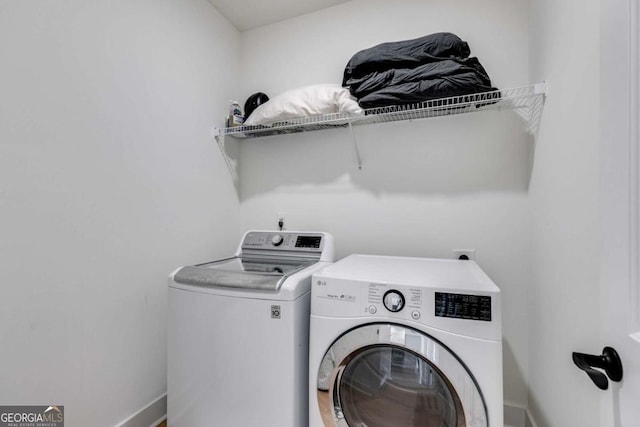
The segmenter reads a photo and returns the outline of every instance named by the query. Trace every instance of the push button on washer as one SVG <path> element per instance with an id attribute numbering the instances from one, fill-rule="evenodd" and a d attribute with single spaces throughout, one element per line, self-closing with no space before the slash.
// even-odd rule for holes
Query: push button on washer
<path id="1" fill-rule="evenodd" d="M 377 308 L 373 305 L 369 306 L 368 310 L 370 314 L 375 314 L 377 312 Z"/>
<path id="2" fill-rule="evenodd" d="M 415 310 L 413 312 L 412 310 L 411 317 L 415 320 L 416 320 L 420 319 L 421 315 L 419 311 Z"/>

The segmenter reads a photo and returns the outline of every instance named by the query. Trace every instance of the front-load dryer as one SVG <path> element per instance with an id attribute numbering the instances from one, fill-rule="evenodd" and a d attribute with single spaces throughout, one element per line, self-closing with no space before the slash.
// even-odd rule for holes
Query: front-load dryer
<path id="1" fill-rule="evenodd" d="M 429 427 L 503 427 L 501 312 L 500 290 L 474 261 L 468 261 L 357 255 L 352 255 L 314 274 L 312 283 L 309 399 L 310 427 Z"/>
<path id="2" fill-rule="evenodd" d="M 227 427 L 298 427 L 306 425 L 308 417 L 308 339 L 311 274 L 333 261 L 333 238 L 328 233 L 251 231 L 245 234 L 235 255 L 218 261 L 180 268 L 171 275 L 169 281 L 168 336 L 168 425 L 176 427 L 222 426 Z"/>

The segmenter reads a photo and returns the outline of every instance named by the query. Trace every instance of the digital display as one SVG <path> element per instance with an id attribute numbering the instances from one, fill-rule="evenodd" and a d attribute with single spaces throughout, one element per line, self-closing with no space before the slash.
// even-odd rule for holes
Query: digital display
<path id="1" fill-rule="evenodd" d="M 316 248 L 316 249 L 320 248 L 321 236 L 298 236 L 296 242 L 295 247 L 298 248 Z"/>
<path id="2" fill-rule="evenodd" d="M 484 296 L 435 292 L 435 316 L 442 317 L 465 319 L 483 321 L 491 321 L 491 296 Z"/>

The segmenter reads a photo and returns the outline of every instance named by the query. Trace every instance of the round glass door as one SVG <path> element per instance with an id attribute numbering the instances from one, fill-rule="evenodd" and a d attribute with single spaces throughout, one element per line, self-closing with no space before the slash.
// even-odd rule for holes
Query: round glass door
<path id="1" fill-rule="evenodd" d="M 404 326 L 392 324 L 370 324 L 349 331 L 336 340 L 326 352 L 319 367 L 317 381 L 317 396 L 320 410 L 325 426 L 348 427 L 487 427 L 488 423 L 486 407 L 479 389 L 472 375 L 460 359 L 438 341 L 422 332 Z"/>
<path id="2" fill-rule="evenodd" d="M 443 375 L 429 362 L 415 354 L 402 348 L 390 347 L 373 347 L 362 351 L 351 359 L 342 372 L 338 381 L 339 408 L 348 426 L 386 427 L 393 426 L 420 427 L 430 426 L 447 427 L 462 427 L 467 425 L 458 395 Z"/>

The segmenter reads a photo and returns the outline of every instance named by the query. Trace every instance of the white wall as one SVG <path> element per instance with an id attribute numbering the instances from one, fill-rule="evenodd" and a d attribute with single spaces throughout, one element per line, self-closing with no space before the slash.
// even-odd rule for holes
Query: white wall
<path id="1" fill-rule="evenodd" d="M 546 104 L 539 137 L 537 141 L 530 193 L 533 216 L 533 252 L 530 317 L 535 320 L 530 323 L 529 406 L 539 426 L 599 426 L 599 400 L 602 393 L 572 364 L 571 351 L 596 353 L 603 348 L 599 327 L 599 311 L 598 182 L 600 27 L 599 1 L 574 0 L 561 2 L 549 0 L 531 1 L 531 71 L 533 79 L 546 78 L 551 84 L 551 93 Z"/>
<path id="2" fill-rule="evenodd" d="M 213 123 L 224 115 L 236 81 L 239 35 L 205 0 L 25 1 L 0 0 L 0 283 L 0 341 L 3 345 L 0 367 L 0 404 L 64 404 L 68 426 L 113 426 L 166 391 L 165 335 L 166 331 L 167 275 L 177 266 L 218 257 L 234 249 L 239 237 L 238 201 L 224 163 L 209 134 Z"/>
<path id="3" fill-rule="evenodd" d="M 334 233 L 339 257 L 352 253 L 371 253 L 416 256 L 452 257 L 452 248 L 475 248 L 478 262 L 503 290 L 504 326 L 505 398 L 512 403 L 527 405 L 527 289 L 529 284 L 530 230 L 528 194 L 532 143 L 522 129 L 522 124 L 513 112 L 505 111 L 444 118 L 412 123 L 399 123 L 355 129 L 363 160 L 363 170 L 358 172 L 348 131 L 344 129 L 243 141 L 240 147 L 241 224 L 243 228 L 274 228 L 280 212 L 285 212 L 287 229 L 319 229 Z M 273 96 L 289 88 L 318 83 L 340 83 L 345 64 L 356 51 L 386 41 L 408 39 L 440 31 L 452 31 L 468 41 L 473 55 L 478 56 L 498 88 L 529 84 L 527 1 L 497 0 L 479 2 L 472 0 L 403 1 L 357 0 L 242 34 L 241 101 L 258 90 Z"/>

